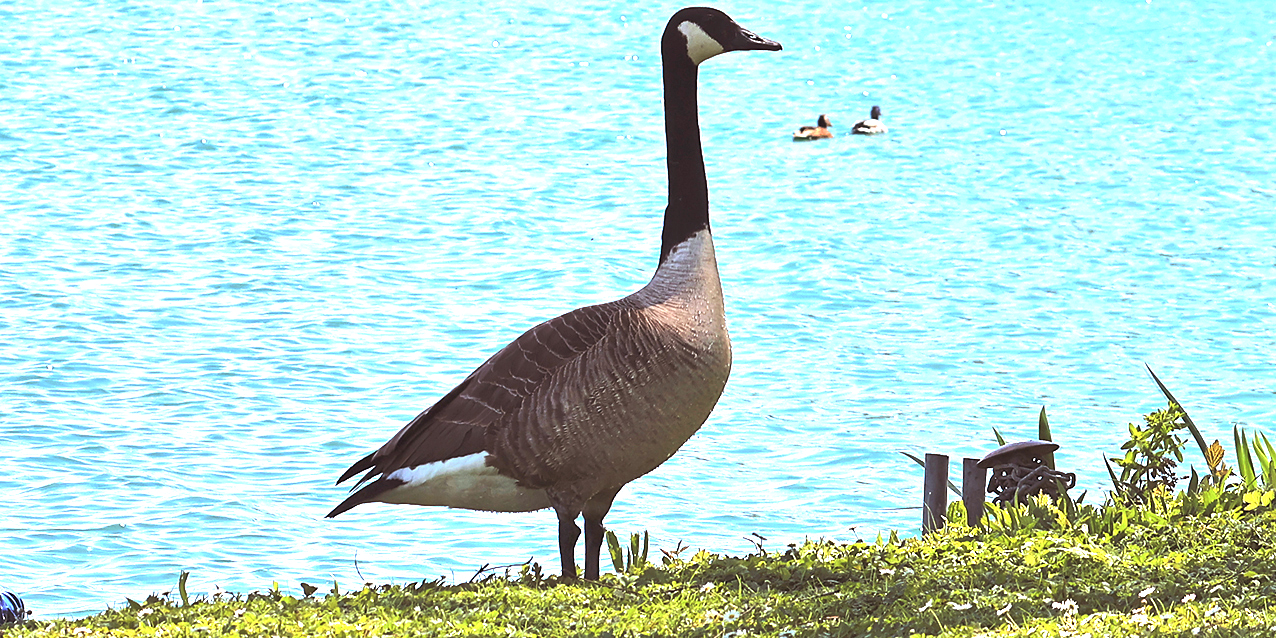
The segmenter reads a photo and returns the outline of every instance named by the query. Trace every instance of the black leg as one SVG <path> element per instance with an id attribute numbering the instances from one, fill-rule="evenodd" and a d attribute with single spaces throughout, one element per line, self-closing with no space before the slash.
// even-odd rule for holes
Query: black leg
<path id="1" fill-rule="evenodd" d="M 601 519 L 585 518 L 585 558 L 584 579 L 589 580 L 598 580 L 600 576 L 600 553 L 606 530 L 602 523 Z"/>
<path id="2" fill-rule="evenodd" d="M 596 495 L 587 502 L 583 510 L 585 525 L 585 571 L 584 576 L 586 580 L 598 580 L 600 576 L 600 553 L 606 531 L 602 523 L 603 519 L 608 512 L 619 489 Z"/>
<path id="3" fill-rule="evenodd" d="M 564 578 L 575 579 L 577 575 L 574 559 L 574 551 L 575 545 L 580 535 L 580 529 L 575 522 L 576 513 L 565 512 L 559 508 L 555 508 L 559 518 L 559 541 L 562 564 L 562 574 Z"/>

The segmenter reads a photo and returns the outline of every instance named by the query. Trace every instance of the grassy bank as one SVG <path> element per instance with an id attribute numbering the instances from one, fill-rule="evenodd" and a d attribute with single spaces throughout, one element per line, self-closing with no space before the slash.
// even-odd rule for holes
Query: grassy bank
<path id="1" fill-rule="evenodd" d="M 6 637 L 65 636 L 606 636 L 676 635 L 681 636 L 1276 636 L 1276 513 L 1269 511 L 1132 521 L 1117 534 L 1096 534 L 1061 520 L 982 532 L 958 525 L 924 538 L 845 544 L 812 542 L 780 552 L 765 551 L 738 558 L 701 553 L 604 577 L 600 583 L 561 583 L 532 569 L 458 586 L 429 582 L 398 586 L 368 586 L 354 592 L 314 592 L 302 597 L 277 590 L 186 601 L 178 593 L 82 619 L 33 622 L 0 630 Z"/>

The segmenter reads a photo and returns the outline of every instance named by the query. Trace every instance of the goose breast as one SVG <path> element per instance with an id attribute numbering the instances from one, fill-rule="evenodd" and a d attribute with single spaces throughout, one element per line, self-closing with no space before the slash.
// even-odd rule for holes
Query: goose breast
<path id="1" fill-rule="evenodd" d="M 673 251 L 646 288 L 616 302 L 581 309 L 567 315 L 593 316 L 592 321 L 608 323 L 598 340 L 545 377 L 520 403 L 516 411 L 505 416 L 489 430 L 489 462 L 524 486 L 592 494 L 604 488 L 620 486 L 647 473 L 669 458 L 703 424 L 723 391 L 731 366 L 731 348 L 726 326 L 721 290 L 709 232 L 703 231 Z M 520 339 L 550 339 L 554 336 L 534 330 Z M 580 321 L 571 321 L 557 328 L 561 330 Z"/>

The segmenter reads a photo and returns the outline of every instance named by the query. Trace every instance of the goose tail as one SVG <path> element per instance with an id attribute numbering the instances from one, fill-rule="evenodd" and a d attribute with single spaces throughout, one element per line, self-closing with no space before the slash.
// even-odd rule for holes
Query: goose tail
<path id="1" fill-rule="evenodd" d="M 387 479 L 383 478 L 362 488 L 348 497 L 327 514 L 326 518 L 333 518 L 356 506 L 364 503 L 378 500 L 379 496 L 404 484 L 404 481 L 396 479 Z"/>
<path id="2" fill-rule="evenodd" d="M 369 454 L 351 466 L 335 483 L 340 484 L 357 474 L 373 467 L 375 464 L 374 458 L 377 453 L 374 452 Z"/>

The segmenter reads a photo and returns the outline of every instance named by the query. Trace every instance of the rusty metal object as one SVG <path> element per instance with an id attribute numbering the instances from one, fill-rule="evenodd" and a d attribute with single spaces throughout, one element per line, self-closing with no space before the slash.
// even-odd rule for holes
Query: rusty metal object
<path id="1" fill-rule="evenodd" d="M 23 622 L 27 616 L 27 612 L 21 599 L 11 592 L 0 592 L 0 625 Z"/>
<path id="2" fill-rule="evenodd" d="M 1045 464 L 1046 456 L 1059 448 L 1058 444 L 1046 441 L 1030 440 L 1007 444 L 988 454 L 978 463 L 979 467 L 992 469 L 992 475 L 989 480 L 987 491 L 996 495 L 992 502 L 1002 505 L 1015 502 L 1026 502 L 1028 496 L 1044 492 L 1055 499 L 1076 485 L 1076 474 L 1056 471 Z"/>

